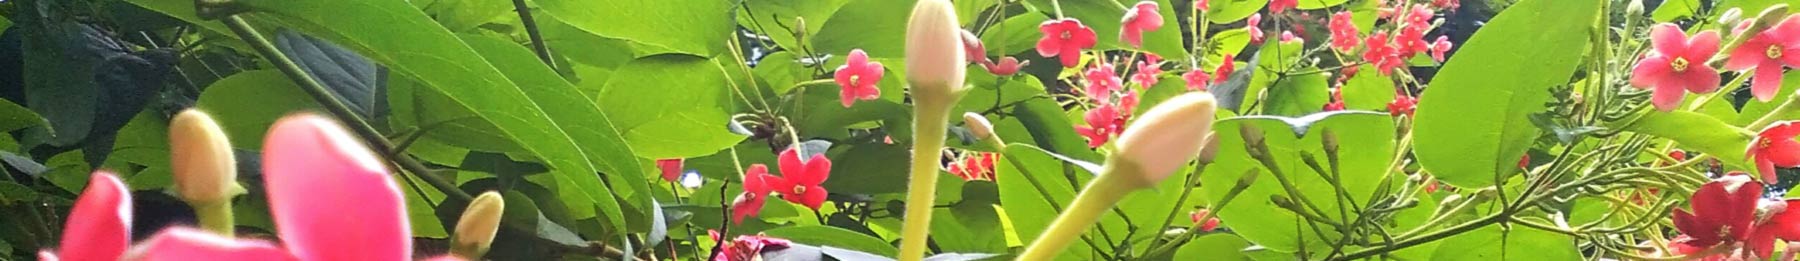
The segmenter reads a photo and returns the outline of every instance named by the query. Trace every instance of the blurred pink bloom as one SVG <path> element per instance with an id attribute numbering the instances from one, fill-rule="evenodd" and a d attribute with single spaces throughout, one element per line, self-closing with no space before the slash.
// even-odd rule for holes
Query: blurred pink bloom
<path id="1" fill-rule="evenodd" d="M 1136 47 L 1142 47 L 1142 34 L 1147 31 L 1153 31 L 1158 29 L 1164 25 L 1164 18 L 1158 13 L 1158 6 L 1157 2 L 1145 1 L 1136 4 L 1131 8 L 1127 10 L 1122 20 L 1120 39 Z"/>
<path id="2" fill-rule="evenodd" d="M 402 196 L 381 160 L 335 121 L 318 115 L 300 114 L 279 119 L 268 133 L 264 144 L 263 171 L 270 212 L 284 247 L 298 260 L 409 260 L 412 256 L 411 232 Z"/>
<path id="3" fill-rule="evenodd" d="M 54 252 L 44 250 L 39 252 L 40 260 L 98 261 L 119 259 L 130 244 L 130 229 L 132 217 L 132 208 L 130 191 L 126 187 L 115 175 L 105 171 L 97 171 L 91 175 L 87 186 L 75 201 L 64 227 L 59 249 Z"/>
<path id="4" fill-rule="evenodd" d="M 1751 146 L 1747 151 L 1747 156 L 1753 159 L 1759 172 L 1763 178 L 1764 182 L 1773 183 L 1778 182 L 1775 167 L 1793 167 L 1800 166 L 1800 142 L 1796 142 L 1794 138 L 1800 134 L 1800 125 L 1795 125 L 1796 121 L 1779 122 L 1770 126 L 1761 131 L 1751 142 Z"/>
<path id="5" fill-rule="evenodd" d="M 123 260 L 142 261 L 177 261 L 211 259 L 220 260 L 298 260 L 284 249 L 272 242 L 250 239 L 233 239 L 209 232 L 186 227 L 172 227 L 163 230 L 149 239 L 133 247 Z"/>
<path id="6" fill-rule="evenodd" d="M 989 73 L 1000 76 L 1008 76 L 1016 74 L 1025 66 L 1029 65 L 1029 61 L 1020 61 L 1013 57 L 1007 56 L 1009 57 L 1003 57 L 996 63 L 986 63 L 982 64 L 984 69 L 986 69 Z"/>
<path id="7" fill-rule="evenodd" d="M 1446 59 L 1446 53 L 1453 47 L 1453 43 L 1448 40 L 1447 36 L 1439 36 L 1429 47 L 1431 54 L 1434 60 L 1440 63 L 1444 62 Z"/>
<path id="8" fill-rule="evenodd" d="M 720 245 L 720 252 L 715 256 L 711 257 L 711 261 L 746 261 L 763 260 L 760 256 L 762 251 L 767 250 L 778 250 L 787 248 L 789 244 L 787 240 L 757 235 L 741 235 L 729 241 L 723 240 L 719 232 L 715 230 L 708 230 L 709 236 Z"/>
<path id="9" fill-rule="evenodd" d="M 1094 47 L 1097 43 L 1097 37 L 1092 29 L 1084 25 L 1078 20 L 1069 18 L 1045 21 L 1041 24 L 1039 30 L 1043 33 L 1043 37 L 1038 41 L 1035 47 L 1037 52 L 1047 58 L 1056 56 L 1065 68 L 1072 68 L 1078 65 L 1082 50 Z"/>
<path id="10" fill-rule="evenodd" d="M 1262 17 L 1260 13 L 1254 13 L 1246 21 L 1246 28 L 1248 31 L 1252 43 L 1260 43 L 1263 41 L 1264 33 L 1260 27 L 1260 23 Z"/>
<path id="11" fill-rule="evenodd" d="M 1665 23 L 1654 26 L 1650 32 L 1654 49 L 1637 62 L 1631 74 L 1630 83 L 1638 88 L 1653 88 L 1652 104 L 1659 110 L 1667 112 L 1674 109 L 1682 99 L 1686 92 L 1711 93 L 1720 87 L 1718 71 L 1707 64 L 1708 59 L 1718 51 L 1720 38 L 1717 32 L 1707 30 L 1690 37 L 1674 24 Z"/>
<path id="12" fill-rule="evenodd" d="M 1132 81 L 1136 82 L 1141 87 L 1148 88 L 1158 83 L 1158 75 L 1163 72 L 1160 67 L 1160 57 L 1153 55 L 1146 55 L 1145 60 L 1138 62 L 1137 69 L 1132 76 Z"/>
<path id="13" fill-rule="evenodd" d="M 1762 101 L 1771 101 L 1781 86 L 1783 68 L 1800 65 L 1800 55 L 1790 56 L 1784 54 L 1800 52 L 1800 15 L 1791 15 L 1770 28 L 1752 36 L 1731 52 L 1723 69 L 1737 71 L 1755 68 L 1751 87 L 1753 96 Z"/>
<path id="14" fill-rule="evenodd" d="M 1347 11 L 1341 11 L 1332 15 L 1327 26 L 1330 32 L 1330 46 L 1340 52 L 1349 52 L 1359 44 L 1358 29 L 1354 23 L 1351 12 Z"/>
<path id="15" fill-rule="evenodd" d="M 1300 0 L 1272 0 L 1268 5 L 1270 12 L 1274 14 L 1279 14 L 1284 12 L 1297 6 Z"/>
<path id="16" fill-rule="evenodd" d="M 882 63 L 869 61 L 867 54 L 862 49 L 854 49 L 849 53 L 846 63 L 838 68 L 834 74 L 835 80 L 841 88 L 840 94 L 842 105 L 848 109 L 856 100 L 874 100 L 879 98 L 880 92 L 876 85 L 884 75 Z"/>
<path id="17" fill-rule="evenodd" d="M 732 204 L 731 208 L 733 223 L 741 223 L 744 217 L 757 215 L 765 204 L 767 195 L 775 190 L 771 186 L 772 180 L 781 179 L 780 177 L 769 174 L 766 165 L 760 164 L 752 164 L 746 171 L 743 177 L 743 191 Z"/>
<path id="18" fill-rule="evenodd" d="M 683 159 L 675 158 L 677 159 L 666 159 L 656 160 L 656 164 L 661 172 L 663 179 L 672 182 L 676 181 L 679 177 L 683 169 Z"/>
<path id="19" fill-rule="evenodd" d="M 1099 62 L 1094 62 L 1090 68 L 1084 71 L 1084 77 L 1087 81 L 1084 90 L 1089 97 L 1098 100 L 1105 100 L 1110 99 L 1112 91 L 1123 90 L 1123 83 L 1110 64 Z"/>
<path id="20" fill-rule="evenodd" d="M 1201 231 L 1206 232 L 1210 232 L 1216 229 L 1220 225 L 1220 221 L 1216 216 L 1207 218 L 1200 227 Z M 1190 217 L 1191 222 L 1199 224 L 1203 221 L 1199 220 L 1210 213 L 1210 210 L 1202 208 L 1191 212 Z"/>
<path id="21" fill-rule="evenodd" d="M 1187 89 L 1191 91 L 1207 91 L 1211 80 L 1209 75 L 1210 74 L 1197 68 L 1181 75 L 1186 84 Z"/>
<path id="22" fill-rule="evenodd" d="M 1234 56 L 1233 54 L 1227 54 L 1222 57 L 1222 63 L 1215 69 L 1213 81 L 1223 82 L 1229 80 L 1229 75 L 1235 71 Z"/>

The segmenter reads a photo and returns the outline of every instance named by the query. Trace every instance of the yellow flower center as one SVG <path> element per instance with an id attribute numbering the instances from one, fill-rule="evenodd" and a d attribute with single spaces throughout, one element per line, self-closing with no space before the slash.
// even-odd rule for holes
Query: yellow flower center
<path id="1" fill-rule="evenodd" d="M 1771 146 L 1773 141 L 1773 139 L 1758 139 L 1758 145 L 1757 143 L 1758 148 L 1765 148 L 1765 149 Z"/>
<path id="2" fill-rule="evenodd" d="M 1068 31 L 1062 31 L 1059 38 L 1067 40 L 1068 39 L 1072 39 L 1072 33 Z"/>
<path id="3" fill-rule="evenodd" d="M 1770 45 L 1766 51 L 1765 50 L 1765 55 L 1770 58 L 1781 58 L 1783 54 L 1783 51 L 1780 45 Z"/>
<path id="4" fill-rule="evenodd" d="M 1677 57 L 1670 62 L 1670 65 L 1674 71 L 1679 72 L 1685 71 L 1689 67 L 1689 62 L 1684 58 Z"/>
<path id="5" fill-rule="evenodd" d="M 804 194 L 806 190 L 806 187 L 801 185 L 795 185 L 793 189 L 794 194 Z"/>

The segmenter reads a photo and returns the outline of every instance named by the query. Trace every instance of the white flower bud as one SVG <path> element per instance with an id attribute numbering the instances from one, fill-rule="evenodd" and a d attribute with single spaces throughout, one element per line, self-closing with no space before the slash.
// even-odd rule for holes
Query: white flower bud
<path id="1" fill-rule="evenodd" d="M 1211 94 L 1203 92 L 1190 92 L 1169 99 L 1148 110 L 1122 133 L 1118 141 L 1118 152 L 1114 159 L 1134 163 L 1144 177 L 1140 185 L 1151 186 L 1167 177 L 1180 167 L 1200 154 L 1206 143 L 1206 137 L 1211 130 L 1214 117 L 1215 99 Z"/>
<path id="2" fill-rule="evenodd" d="M 915 6 L 910 17 L 906 34 L 906 77 L 913 86 L 915 95 L 922 93 L 941 95 L 954 93 L 962 89 L 967 63 L 964 51 L 961 31 L 953 5 L 948 0 L 921 0 Z"/>
<path id="3" fill-rule="evenodd" d="M 174 190 L 178 196 L 191 203 L 212 203 L 227 202 L 231 197 L 243 193 L 243 189 L 235 181 L 237 170 L 233 151 L 227 137 L 215 121 L 207 114 L 197 110 L 189 109 L 180 113 L 173 118 L 169 125 L 171 164 L 174 182 Z"/>
<path id="4" fill-rule="evenodd" d="M 985 140 L 990 138 L 994 135 L 992 129 L 992 125 L 981 113 L 969 112 L 963 115 L 965 126 L 977 140 Z"/>
<path id="5" fill-rule="evenodd" d="M 504 211 L 504 200 L 499 193 L 490 191 L 481 194 L 472 201 L 462 214 L 455 227 L 451 248 L 452 254 L 471 260 L 479 260 L 489 248 L 494 239 Z"/>

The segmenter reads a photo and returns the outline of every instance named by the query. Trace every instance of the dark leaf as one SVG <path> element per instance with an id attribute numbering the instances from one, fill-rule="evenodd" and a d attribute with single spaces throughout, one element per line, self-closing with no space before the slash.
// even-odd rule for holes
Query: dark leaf
<path id="1" fill-rule="evenodd" d="M 387 115 L 386 85 L 387 69 L 378 65 L 364 57 L 344 48 L 323 40 L 300 34 L 294 31 L 283 29 L 277 32 L 274 40 L 277 48 L 291 59 L 317 81 L 324 85 L 360 115 L 367 118 L 375 118 Z"/>

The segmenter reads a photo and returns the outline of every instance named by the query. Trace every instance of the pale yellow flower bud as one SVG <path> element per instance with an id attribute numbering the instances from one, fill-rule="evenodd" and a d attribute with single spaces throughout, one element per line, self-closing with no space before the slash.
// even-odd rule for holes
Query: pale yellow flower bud
<path id="1" fill-rule="evenodd" d="M 969 112 L 963 115 L 965 126 L 977 140 L 985 140 L 990 138 L 994 135 L 992 129 L 992 125 L 981 113 Z"/>
<path id="2" fill-rule="evenodd" d="M 1118 141 L 1118 153 L 1115 158 L 1135 165 L 1143 176 L 1141 186 L 1153 186 L 1199 155 L 1206 144 L 1206 137 L 1211 130 L 1214 117 L 1215 99 L 1211 94 L 1202 92 L 1191 92 L 1168 99 L 1149 110 L 1122 132 Z"/>
<path id="3" fill-rule="evenodd" d="M 173 118 L 169 125 L 171 160 L 174 183 L 174 190 L 181 198 L 194 204 L 227 202 L 231 197 L 243 193 L 243 189 L 235 181 L 237 173 L 236 162 L 231 146 L 226 136 L 217 123 L 207 114 L 197 110 L 189 109 L 180 113 Z"/>
<path id="4" fill-rule="evenodd" d="M 487 252 L 495 237 L 504 212 L 504 202 L 502 197 L 499 193 L 490 191 L 477 196 L 463 212 L 455 227 L 451 248 L 452 254 L 471 260 L 478 260 Z"/>
<path id="5" fill-rule="evenodd" d="M 906 77 L 911 82 L 914 94 L 944 95 L 960 91 L 963 87 L 967 63 L 961 37 L 961 31 L 953 5 L 948 0 L 922 0 L 917 3 L 912 11 L 906 34 Z"/>

